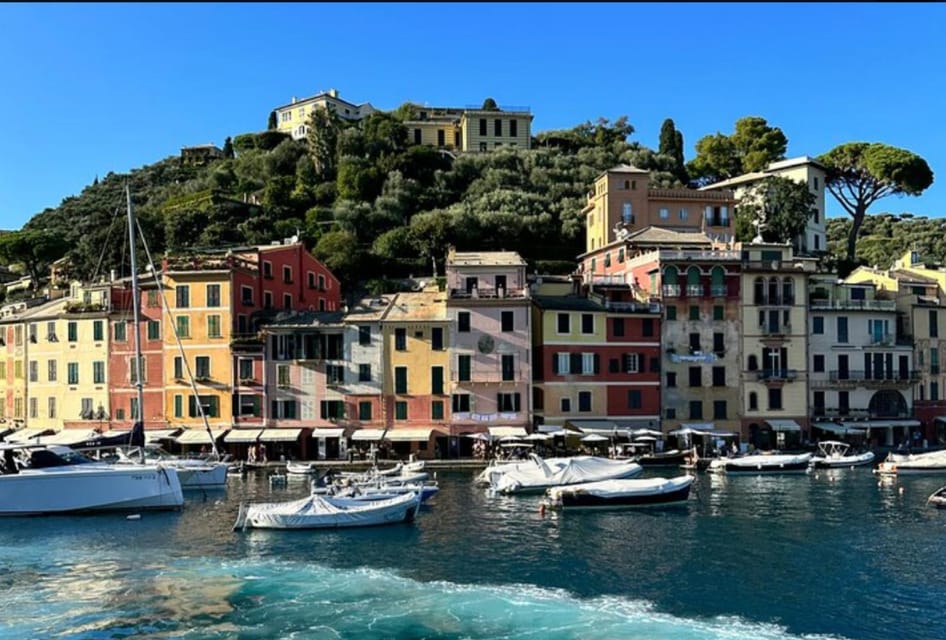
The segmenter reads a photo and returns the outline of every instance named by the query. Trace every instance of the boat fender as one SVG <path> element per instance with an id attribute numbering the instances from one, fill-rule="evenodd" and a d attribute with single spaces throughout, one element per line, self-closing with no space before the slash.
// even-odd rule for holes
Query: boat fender
<path id="1" fill-rule="evenodd" d="M 546 506 L 544 502 L 541 502 L 539 506 L 539 514 L 544 517 L 546 510 Z"/>

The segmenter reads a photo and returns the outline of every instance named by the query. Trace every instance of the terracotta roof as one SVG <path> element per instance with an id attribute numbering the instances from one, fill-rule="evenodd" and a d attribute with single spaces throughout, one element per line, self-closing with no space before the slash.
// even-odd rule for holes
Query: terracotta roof
<path id="1" fill-rule="evenodd" d="M 694 231 L 677 231 L 666 228 L 654 226 L 650 226 L 627 236 L 626 241 L 633 244 L 664 244 L 677 245 L 681 244 L 694 245 L 707 245 L 711 244 L 710 238 L 702 232 Z"/>
<path id="2" fill-rule="evenodd" d="M 399 293 L 383 318 L 386 321 L 416 321 L 447 320 L 445 292 L 435 291 L 437 292 L 415 292 Z"/>
<path id="3" fill-rule="evenodd" d="M 364 298 L 351 305 L 348 312 L 344 318 L 346 322 L 371 321 L 381 320 L 395 296 L 393 295 L 381 295 L 372 297 Z"/>

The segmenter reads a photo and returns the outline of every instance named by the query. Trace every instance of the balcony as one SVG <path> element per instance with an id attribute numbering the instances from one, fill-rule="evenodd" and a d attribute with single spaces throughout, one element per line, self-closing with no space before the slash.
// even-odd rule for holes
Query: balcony
<path id="1" fill-rule="evenodd" d="M 618 302 L 607 300 L 604 303 L 607 310 L 628 312 L 647 313 L 657 314 L 661 313 L 661 305 L 657 303 L 629 302 Z"/>
<path id="2" fill-rule="evenodd" d="M 867 408 L 835 407 L 826 407 L 812 406 L 812 417 L 816 419 L 848 418 L 854 420 L 895 420 L 912 419 L 916 416 L 910 411 L 893 414 L 885 414 L 873 413 Z"/>
<path id="3" fill-rule="evenodd" d="M 753 299 L 753 304 L 756 306 L 791 306 L 795 304 L 795 298 L 793 295 L 775 296 L 755 295 Z"/>
<path id="4" fill-rule="evenodd" d="M 711 297 L 726 297 L 728 294 L 728 288 L 724 285 L 711 285 Z"/>
<path id="5" fill-rule="evenodd" d="M 757 380 L 765 382 L 791 382 L 797 380 L 797 370 L 793 369 L 764 369 L 757 371 Z"/>
<path id="6" fill-rule="evenodd" d="M 530 377 L 527 375 L 525 367 L 516 367 L 511 372 L 507 371 L 507 375 L 505 380 L 502 371 L 476 371 L 470 372 L 469 379 L 463 380 L 460 379 L 459 371 L 451 371 L 450 381 L 460 385 L 492 384 L 499 383 L 515 384 L 529 381 Z M 592 379 L 593 374 L 582 374 L 581 372 L 570 374 L 566 372 L 553 375 L 568 376 L 587 376 Z"/>
<path id="7" fill-rule="evenodd" d="M 810 303 L 811 310 L 861 310 L 884 311 L 896 311 L 896 305 L 895 301 L 885 300 L 844 300 L 812 299 Z"/>
<path id="8" fill-rule="evenodd" d="M 528 297 L 528 293 L 527 289 L 521 288 L 505 288 L 501 287 L 495 288 L 477 287 L 470 290 L 462 289 L 450 289 L 449 295 L 451 299 L 495 299 L 518 298 L 524 298 Z"/>
<path id="9" fill-rule="evenodd" d="M 659 260 L 665 261 L 740 261 L 741 255 L 739 251 L 730 251 L 722 250 L 718 251 L 698 250 L 666 250 L 660 249 L 659 251 Z"/>
<path id="10" fill-rule="evenodd" d="M 828 374 L 828 379 L 811 379 L 811 387 L 822 388 L 837 388 L 862 386 L 874 388 L 881 387 L 899 387 L 912 385 L 920 380 L 921 374 L 919 370 L 889 372 L 868 372 L 864 370 L 830 370 Z"/>
<path id="11" fill-rule="evenodd" d="M 663 285 L 662 290 L 664 297 L 674 297 L 672 298 L 680 297 L 681 291 L 680 285 Z"/>
<path id="12" fill-rule="evenodd" d="M 780 271 L 786 268 L 781 259 L 776 259 L 774 260 L 748 260 L 743 262 L 743 266 L 745 270 L 760 271 Z"/>
<path id="13" fill-rule="evenodd" d="M 702 297 L 704 294 L 704 289 L 702 285 L 698 284 L 687 284 L 686 287 L 686 295 L 689 297 Z"/>
<path id="14" fill-rule="evenodd" d="M 783 336 L 791 332 L 791 323 L 780 323 L 776 324 L 768 323 L 763 323 L 759 328 L 760 333 L 765 336 Z"/>

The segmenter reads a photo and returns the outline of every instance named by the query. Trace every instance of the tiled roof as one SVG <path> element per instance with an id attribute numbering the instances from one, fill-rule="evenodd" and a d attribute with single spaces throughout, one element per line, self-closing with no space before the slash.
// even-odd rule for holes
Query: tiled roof
<path id="1" fill-rule="evenodd" d="M 679 244 L 698 245 L 707 245 L 711 244 L 710 239 L 703 232 L 679 231 L 661 227 L 653 226 L 648 227 L 633 233 L 626 238 L 627 242 L 637 244 L 648 244 L 648 243 L 677 245 Z"/>
<path id="2" fill-rule="evenodd" d="M 455 266 L 525 266 L 526 262 L 517 252 L 507 251 L 498 251 L 496 252 L 456 252 L 448 256 L 447 264 Z"/>
<path id="3" fill-rule="evenodd" d="M 419 321 L 446 320 L 446 296 L 444 292 L 437 291 L 435 292 L 413 292 L 399 293 L 383 318 L 386 321 Z"/>

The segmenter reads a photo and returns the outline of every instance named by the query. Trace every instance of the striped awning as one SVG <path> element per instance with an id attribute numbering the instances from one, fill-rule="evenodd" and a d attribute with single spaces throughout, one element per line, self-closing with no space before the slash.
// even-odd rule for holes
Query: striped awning
<path id="1" fill-rule="evenodd" d="M 228 432 L 224 438 L 224 442 L 229 443 L 253 443 L 257 441 L 263 429 L 253 428 L 255 429 L 234 429 Z"/>
<path id="2" fill-rule="evenodd" d="M 385 430 L 379 429 L 358 429 L 352 433 L 351 438 L 354 441 L 380 441 Z"/>
<path id="3" fill-rule="evenodd" d="M 776 432 L 800 432 L 801 428 L 799 424 L 793 420 L 783 419 L 773 419 L 771 420 L 766 420 L 769 426 Z"/>
<path id="4" fill-rule="evenodd" d="M 180 444 L 188 445 L 205 444 L 212 444 L 211 439 L 206 429 L 202 428 L 190 428 L 181 433 L 175 440 Z M 217 440 L 227 432 L 227 429 L 211 430 L 213 436 L 213 440 Z"/>
<path id="5" fill-rule="evenodd" d="M 432 434 L 443 435 L 442 431 L 432 428 L 403 428 L 399 429 L 390 429 L 384 438 L 392 442 L 401 442 L 428 441 Z"/>
<path id="6" fill-rule="evenodd" d="M 344 436 L 345 429 L 341 428 L 316 428 L 312 430 L 311 437 L 316 438 L 339 438 Z"/>
<path id="7" fill-rule="evenodd" d="M 260 436 L 260 440 L 266 442 L 292 442 L 298 440 L 302 432 L 302 428 L 271 428 L 262 430 Z"/>

